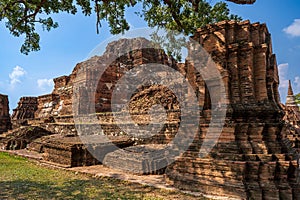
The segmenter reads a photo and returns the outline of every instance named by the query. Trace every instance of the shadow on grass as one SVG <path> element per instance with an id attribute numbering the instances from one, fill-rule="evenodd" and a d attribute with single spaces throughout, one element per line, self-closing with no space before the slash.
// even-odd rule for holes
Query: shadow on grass
<path id="1" fill-rule="evenodd" d="M 94 179 L 96 180 L 72 180 L 68 181 L 61 185 L 56 185 L 50 182 L 41 182 L 19 180 L 11 181 L 0 181 L 0 199 L 141 199 L 145 196 L 143 195 L 153 191 L 153 188 L 134 184 L 134 189 L 126 188 L 118 185 L 118 183 L 114 184 L 112 179 L 112 184 L 108 184 L 103 181 Z"/>

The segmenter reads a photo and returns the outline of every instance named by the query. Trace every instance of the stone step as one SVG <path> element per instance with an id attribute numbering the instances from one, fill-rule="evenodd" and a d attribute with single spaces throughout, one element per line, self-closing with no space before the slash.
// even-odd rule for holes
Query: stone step
<path id="1" fill-rule="evenodd" d="M 113 152 L 107 154 L 104 159 L 103 164 L 112 168 L 117 169 L 131 173 L 136 174 L 163 174 L 166 168 L 170 163 L 170 157 L 164 154 L 163 149 L 168 146 L 159 144 L 151 144 L 147 145 L 139 145 L 131 147 L 126 148 L 123 150 L 117 150 Z"/>

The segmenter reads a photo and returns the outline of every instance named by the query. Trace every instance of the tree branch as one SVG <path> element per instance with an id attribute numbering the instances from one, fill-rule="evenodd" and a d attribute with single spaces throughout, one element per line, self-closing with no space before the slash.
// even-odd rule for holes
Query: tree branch
<path id="1" fill-rule="evenodd" d="M 41 0 L 41 1 L 35 9 L 34 12 L 28 15 L 28 8 L 26 4 L 26 2 L 24 2 L 25 7 L 24 14 L 21 20 L 20 20 L 12 27 L 11 31 L 14 31 L 21 23 L 25 22 L 25 25 L 26 27 L 29 20 L 27 20 L 33 17 L 33 20 L 31 21 L 34 21 L 36 16 L 39 12 L 41 9 L 43 5 L 47 0 Z"/>
<path id="2" fill-rule="evenodd" d="M 169 0 L 164 0 L 164 3 L 168 5 L 170 8 L 171 14 L 174 20 L 180 29 L 184 29 L 184 28 L 178 17 L 178 16 L 175 11 L 175 9 L 171 1 Z"/>
<path id="3" fill-rule="evenodd" d="M 96 16 L 97 20 L 96 18 L 96 33 L 99 34 L 99 27 L 101 27 L 101 24 L 99 16 L 99 10 L 98 6 L 99 4 L 99 0 L 95 0 L 96 14 L 97 18 Z"/>

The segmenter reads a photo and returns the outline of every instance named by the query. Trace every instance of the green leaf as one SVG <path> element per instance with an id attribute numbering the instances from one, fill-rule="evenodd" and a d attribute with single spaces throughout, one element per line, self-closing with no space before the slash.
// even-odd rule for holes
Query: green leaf
<path id="1" fill-rule="evenodd" d="M 149 0 L 145 1 L 139 0 L 115 0 L 111 1 L 105 0 L 61 0 L 32 0 L 28 1 L 18 0 L 0 0 L 0 21 L 5 21 L 6 28 L 8 28 L 13 36 L 18 37 L 24 35 L 25 39 L 24 43 L 21 48 L 22 53 L 27 54 L 32 51 L 37 51 L 41 48 L 39 44 L 40 40 L 39 34 L 35 31 L 37 25 L 41 25 L 44 30 L 49 31 L 54 28 L 58 28 L 58 23 L 53 21 L 50 14 L 65 12 L 72 14 L 76 14 L 79 7 L 83 14 L 87 16 L 94 12 L 97 17 L 96 21 L 97 33 L 103 21 L 107 22 L 110 28 L 110 32 L 113 34 L 125 33 L 130 28 L 125 16 L 126 9 L 130 7 L 134 7 L 139 4 L 143 7 L 140 11 L 136 11 L 137 16 L 142 18 L 147 22 L 149 27 L 155 27 L 155 26 L 178 31 L 187 35 L 193 34 L 197 28 L 205 26 L 207 24 L 229 19 L 238 20 L 242 20 L 238 16 L 230 14 L 227 4 L 223 2 L 218 2 L 213 6 L 204 0 Z"/>

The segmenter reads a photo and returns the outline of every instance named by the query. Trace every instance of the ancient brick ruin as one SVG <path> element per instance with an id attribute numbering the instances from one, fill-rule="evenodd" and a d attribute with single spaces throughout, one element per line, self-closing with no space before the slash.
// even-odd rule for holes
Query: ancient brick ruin
<path id="1" fill-rule="evenodd" d="M 11 128 L 11 122 L 9 112 L 9 105 L 8 96 L 6 95 L 0 94 L 0 134 L 1 134 Z"/>
<path id="2" fill-rule="evenodd" d="M 225 124 L 217 143 L 209 154 L 203 158 L 199 153 L 209 127 L 217 127 L 219 124 L 212 124 L 212 110 L 215 106 L 211 99 L 208 85 L 190 62 L 179 63 L 165 54 L 163 50 L 151 48 L 150 42 L 143 38 L 123 39 L 109 44 L 103 56 L 96 56 L 76 65 L 70 76 L 62 76 L 54 79 L 55 86 L 53 92 L 36 98 L 22 98 L 12 117 L 15 130 L 9 134 L 9 138 L 0 141 L 8 149 L 26 148 L 43 154 L 43 159 L 49 162 L 53 162 L 65 167 L 104 164 L 133 173 L 156 174 L 164 174 L 167 181 L 178 188 L 196 191 L 215 196 L 222 196 L 249 199 L 300 199 L 299 174 L 296 158 L 297 158 L 296 143 L 297 133 L 292 131 L 299 122 L 298 118 L 293 118 L 294 122 L 288 124 L 292 119 L 286 116 L 292 106 L 296 110 L 295 103 L 289 102 L 284 108 L 281 104 L 278 91 L 279 79 L 276 58 L 272 51 L 271 36 L 265 24 L 245 22 L 223 21 L 197 30 L 193 38 L 203 46 L 216 64 L 225 86 L 226 99 L 221 100 L 227 105 Z M 159 85 L 152 85 L 138 88 L 131 97 L 129 107 L 132 121 L 121 121 L 130 130 L 148 123 L 148 110 L 158 102 L 166 111 L 167 119 L 161 131 L 153 136 L 145 138 L 137 138 L 122 130 L 114 118 L 111 107 L 112 94 L 120 78 L 128 71 L 140 65 L 154 63 L 166 65 L 178 71 L 187 78 L 197 94 L 199 104 L 202 108 L 198 131 L 192 145 L 173 164 L 163 155 L 158 153 L 154 160 L 144 152 L 153 152 L 164 148 L 174 139 L 181 121 L 179 103 L 171 90 Z M 95 116 L 96 122 L 86 120 L 74 125 L 74 114 L 81 116 Z M 141 48 L 122 54 L 122 49 L 133 44 L 141 44 Z M 78 134 L 92 138 L 92 142 L 84 145 Z M 115 55 L 122 55 L 106 65 L 105 61 L 111 59 Z M 86 88 L 93 88 L 96 93 L 92 96 Z M 102 135 L 107 135 L 111 143 L 101 139 Z M 143 155 L 142 160 L 132 155 Z M 167 164 L 164 168 L 160 168 L 161 163 Z M 99 78 L 99 73 L 103 69 L 103 74 Z M 77 104 L 74 111 L 72 104 Z M 33 139 L 31 133 L 36 133 Z M 95 154 L 101 158 L 95 159 Z M 290 100 L 293 95 L 290 91 Z M 100 124 L 101 130 L 97 129 Z"/>
<path id="3" fill-rule="evenodd" d="M 30 144 L 40 137 L 51 135 L 52 133 L 44 129 L 37 126 L 32 126 L 24 125 L 18 128 L 15 128 L 11 131 L 5 134 L 5 138 L 1 139 L 2 149 L 7 150 L 15 150 L 24 149 L 28 147 L 28 144 Z"/>
<path id="4" fill-rule="evenodd" d="M 279 80 L 276 59 L 272 52 L 271 37 L 265 25 L 257 23 L 251 24 L 246 21 L 241 23 L 231 22 L 222 22 L 198 30 L 194 37 L 210 54 L 221 70 L 227 71 L 228 76 L 223 78 L 227 87 L 229 107 L 226 122 L 217 144 L 208 156 L 204 158 L 199 158 L 199 149 L 207 130 L 205 119 L 200 123 L 200 133 L 193 146 L 178 160 L 167 168 L 166 174 L 171 183 L 181 188 L 191 189 L 214 195 L 222 194 L 228 196 L 256 199 L 298 199 L 299 191 L 296 179 L 297 166 L 293 160 L 296 155 L 287 146 L 284 142 L 287 136 L 283 125 L 282 118 L 284 114 L 280 106 L 278 90 Z"/>
<path id="5" fill-rule="evenodd" d="M 19 101 L 16 109 L 13 109 L 12 120 L 29 119 L 33 119 L 35 116 L 35 112 L 37 109 L 37 97 L 22 97 Z"/>
<path id="6" fill-rule="evenodd" d="M 35 117 L 35 112 L 37 109 L 37 97 L 21 97 L 18 103 L 18 104 L 17 108 L 13 109 L 13 113 L 11 117 L 13 128 L 14 129 L 18 128 L 23 125 L 28 125 L 28 119 L 34 119 Z"/>
<path id="7" fill-rule="evenodd" d="M 285 112 L 285 117 L 284 115 L 283 119 L 285 123 L 285 127 L 287 135 L 288 141 L 286 142 L 289 146 L 294 147 L 294 150 L 300 152 L 300 111 L 295 99 L 293 91 L 291 84 L 291 81 L 289 81 L 288 93 L 286 99 L 286 104 L 281 106 Z"/>
<path id="8" fill-rule="evenodd" d="M 35 113 L 35 117 L 38 118 L 44 118 L 58 116 L 71 115 L 72 113 L 72 89 L 72 77 L 75 75 L 71 75 L 69 76 L 62 76 L 54 79 L 55 88 L 51 94 L 44 95 L 37 98 L 38 106 L 37 110 Z"/>

